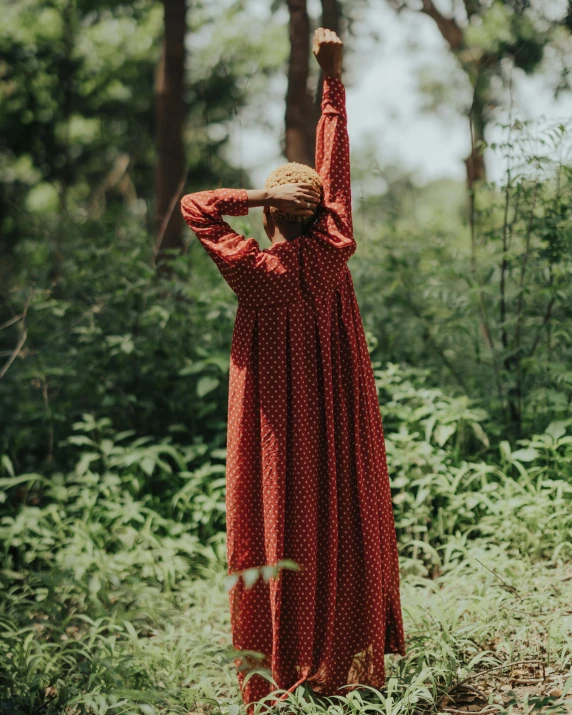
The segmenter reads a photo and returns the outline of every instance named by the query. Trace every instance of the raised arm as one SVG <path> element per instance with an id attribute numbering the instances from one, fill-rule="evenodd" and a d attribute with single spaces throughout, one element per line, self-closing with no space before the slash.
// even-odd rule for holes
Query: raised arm
<path id="1" fill-rule="evenodd" d="M 333 198 L 338 198 L 351 207 L 351 197 L 349 147 L 345 93 L 342 76 L 343 43 L 334 32 L 319 27 L 315 33 L 313 51 L 322 69 L 324 76 L 323 90 L 321 106 L 321 115 L 317 128 L 315 166 L 322 180 L 326 204 L 331 204 Z"/>
<path id="2" fill-rule="evenodd" d="M 320 28 L 315 32 L 313 51 L 324 73 L 324 79 L 322 101 L 322 113 L 317 126 L 315 167 L 321 178 L 323 187 L 323 203 L 320 209 L 321 214 L 312 229 L 312 235 L 328 246 L 340 249 L 340 258 L 347 260 L 355 250 L 355 241 L 353 235 L 348 131 L 345 101 L 345 89 L 341 79 L 343 48 L 342 42 L 334 32 Z"/>
<path id="3" fill-rule="evenodd" d="M 324 191 L 324 203 L 331 211 L 335 203 L 341 203 L 348 214 L 348 218 L 351 223 L 351 194 L 349 148 L 349 141 L 347 127 L 347 117 L 345 103 L 345 89 L 340 79 L 325 75 L 322 100 L 322 113 L 317 127 L 316 148 L 316 169 L 321 178 Z"/>

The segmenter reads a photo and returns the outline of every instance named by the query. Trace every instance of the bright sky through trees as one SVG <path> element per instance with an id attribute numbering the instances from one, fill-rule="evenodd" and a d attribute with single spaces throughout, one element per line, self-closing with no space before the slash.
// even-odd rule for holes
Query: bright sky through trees
<path id="1" fill-rule="evenodd" d="M 350 139 L 353 151 L 375 146 L 375 158 L 381 163 L 397 163 L 413 170 L 418 181 L 441 177 L 465 178 L 465 168 L 463 162 L 470 145 L 466 119 L 448 105 L 438 114 L 422 111 L 424 98 L 418 87 L 421 71 L 432 71 L 437 78 L 441 74 L 459 77 L 460 87 L 466 86 L 466 101 L 470 103 L 470 90 L 434 23 L 426 17 L 407 12 L 398 17 L 382 0 L 368 5 L 355 25 L 355 35 L 360 38 L 358 44 L 349 39 L 350 49 L 346 63 L 346 75 Z M 266 114 L 269 128 L 253 127 L 246 121 L 234 129 L 231 158 L 250 170 L 255 183 L 261 183 L 272 168 L 282 162 L 279 145 L 283 122 L 286 79 L 280 75 L 273 85 Z M 564 94 L 555 101 L 547 73 L 539 73 L 530 78 L 517 70 L 514 75 L 514 116 L 529 119 L 543 115 L 568 118 L 572 116 L 572 96 Z M 502 164 L 489 155 L 490 179 L 501 180 Z M 492 129 L 489 133 L 489 142 L 499 137 Z M 309 2 L 310 11 L 316 16 L 318 10 Z M 505 120 L 507 115 L 499 112 L 498 120 Z M 282 20 L 286 26 L 287 17 L 284 11 Z"/>

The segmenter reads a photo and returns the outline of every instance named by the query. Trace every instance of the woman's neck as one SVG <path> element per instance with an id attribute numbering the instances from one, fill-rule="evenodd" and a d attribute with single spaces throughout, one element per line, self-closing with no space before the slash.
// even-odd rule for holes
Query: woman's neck
<path id="1" fill-rule="evenodd" d="M 277 226 L 271 241 L 274 246 L 274 244 L 286 241 L 292 241 L 304 233 L 306 227 L 302 224 L 293 223 L 283 226 Z"/>

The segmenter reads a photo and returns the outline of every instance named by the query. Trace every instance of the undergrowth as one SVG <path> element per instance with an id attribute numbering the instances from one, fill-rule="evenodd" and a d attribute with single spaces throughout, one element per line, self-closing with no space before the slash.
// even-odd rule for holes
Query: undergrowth
<path id="1" fill-rule="evenodd" d="M 12 715 L 198 713 L 239 715 L 243 708 L 235 676 L 229 625 L 224 530 L 224 451 L 198 444 L 183 448 L 166 438 L 158 442 L 115 431 L 109 420 L 85 415 L 65 442 L 76 466 L 68 473 L 16 474 L 8 457 L 2 460 L 0 511 L 0 712 Z M 402 569 L 402 592 L 408 652 L 405 657 L 387 656 L 387 685 L 381 693 L 361 688 L 324 703 L 300 687 L 282 707 L 291 712 L 381 712 L 391 715 L 453 711 L 460 698 L 472 694 L 484 712 L 511 712 L 511 692 L 501 688 L 518 680 L 534 680 L 542 667 L 542 684 L 553 690 L 526 695 L 528 711 L 563 712 L 572 664 L 572 558 L 572 435 L 569 421 L 552 422 L 543 433 L 511 445 L 490 446 L 486 431 L 486 415 L 464 398 L 450 397 L 426 384 L 426 373 L 390 365 L 375 370 L 382 402 Z M 524 677 L 516 676 L 513 663 L 526 661 Z"/>

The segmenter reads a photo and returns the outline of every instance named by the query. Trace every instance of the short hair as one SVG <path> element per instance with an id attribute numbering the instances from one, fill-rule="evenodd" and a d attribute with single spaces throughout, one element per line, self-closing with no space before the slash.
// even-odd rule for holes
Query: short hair
<path id="1" fill-rule="evenodd" d="M 307 165 L 295 162 L 289 162 L 278 167 L 270 173 L 265 183 L 265 188 L 269 188 L 290 183 L 306 183 L 312 185 L 322 193 L 322 182 L 319 175 L 314 169 Z M 271 206 L 271 212 L 278 221 L 284 220 L 285 221 L 303 223 L 309 223 L 315 218 L 316 210 L 311 217 L 285 213 Z"/>

